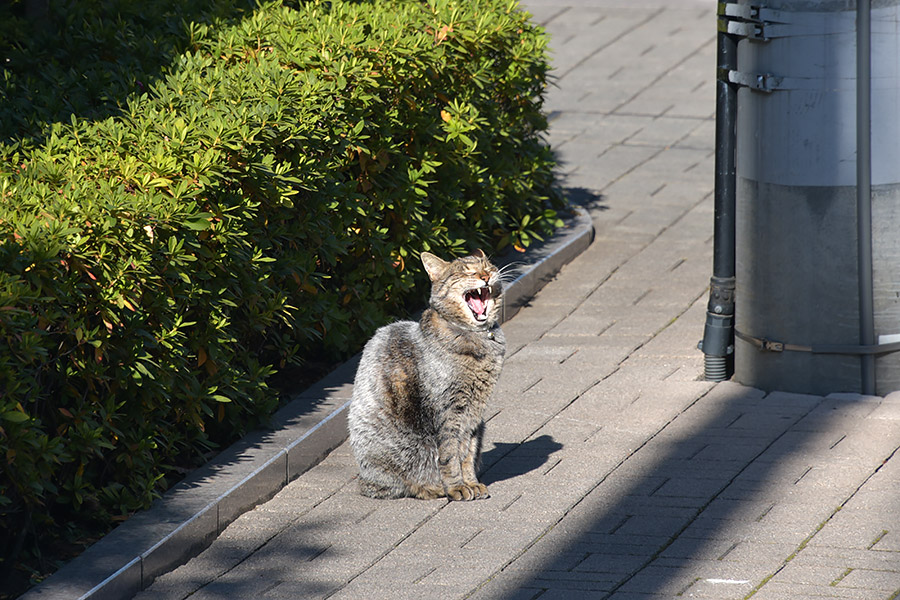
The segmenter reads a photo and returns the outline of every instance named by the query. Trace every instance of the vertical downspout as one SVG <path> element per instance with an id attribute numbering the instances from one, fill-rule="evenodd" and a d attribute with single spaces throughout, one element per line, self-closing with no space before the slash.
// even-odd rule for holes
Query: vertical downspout
<path id="1" fill-rule="evenodd" d="M 737 87 L 729 81 L 729 71 L 736 70 L 737 54 L 737 38 L 727 32 L 727 21 L 724 17 L 722 3 L 720 3 L 717 42 L 716 125 L 714 216 L 714 261 L 704 334 L 700 347 L 704 354 L 704 378 L 710 381 L 722 381 L 730 377 L 733 371 L 735 269 L 735 197 L 736 187 L 735 140 L 737 109 Z"/>
<path id="2" fill-rule="evenodd" d="M 857 162 L 857 207 L 859 310 L 860 346 L 871 346 L 875 344 L 874 321 L 872 257 L 871 155 L 871 16 L 869 0 L 858 0 L 856 9 L 857 23 L 857 99 L 856 122 Z M 861 357 L 861 388 L 863 394 L 875 395 L 875 355 L 864 353 Z"/>

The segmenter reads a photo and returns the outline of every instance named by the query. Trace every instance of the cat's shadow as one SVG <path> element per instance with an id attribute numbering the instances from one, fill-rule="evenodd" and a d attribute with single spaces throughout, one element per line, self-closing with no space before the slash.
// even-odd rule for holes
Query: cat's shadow
<path id="1" fill-rule="evenodd" d="M 552 455 L 563 448 L 562 444 L 554 440 L 552 436 L 546 434 L 539 437 L 520 443 L 495 443 L 493 448 L 483 453 L 482 458 L 482 472 L 480 478 L 481 482 L 487 485 L 522 475 L 541 468 L 550 463 Z"/>

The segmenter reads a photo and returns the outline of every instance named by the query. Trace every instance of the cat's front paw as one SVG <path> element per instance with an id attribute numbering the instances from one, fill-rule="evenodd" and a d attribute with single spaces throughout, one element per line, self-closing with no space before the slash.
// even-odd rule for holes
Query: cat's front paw
<path id="1" fill-rule="evenodd" d="M 460 485 L 447 488 L 446 493 L 447 497 L 456 501 L 466 501 L 487 498 L 489 497 L 488 488 L 483 484 L 479 483 L 469 484 L 464 483 Z"/>

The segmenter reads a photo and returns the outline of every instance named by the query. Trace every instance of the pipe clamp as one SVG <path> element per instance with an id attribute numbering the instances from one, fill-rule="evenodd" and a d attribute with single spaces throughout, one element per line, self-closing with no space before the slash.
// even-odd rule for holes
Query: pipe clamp
<path id="1" fill-rule="evenodd" d="M 819 344 L 810 346 L 786 343 L 752 336 L 735 329 L 734 333 L 736 337 L 757 347 L 760 351 L 773 352 L 781 352 L 785 351 L 804 352 L 815 354 L 831 354 L 859 356 L 864 355 L 876 355 L 887 354 L 900 351 L 900 341 L 888 343 L 869 345 Z"/>

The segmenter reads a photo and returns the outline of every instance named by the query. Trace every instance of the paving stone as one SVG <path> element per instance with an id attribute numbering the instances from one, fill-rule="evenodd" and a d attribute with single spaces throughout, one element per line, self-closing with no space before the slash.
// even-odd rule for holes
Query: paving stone
<path id="1" fill-rule="evenodd" d="M 797 544 L 788 542 L 780 542 L 772 543 L 739 539 L 705 539 L 701 537 L 694 537 L 680 536 L 664 549 L 658 559 L 662 565 L 669 559 L 680 561 L 676 564 L 683 564 L 685 560 L 690 561 L 696 560 L 703 561 L 733 562 L 741 564 L 762 565 L 771 565 L 773 571 L 782 564 L 785 559 L 795 553 L 797 549 Z"/>
<path id="2" fill-rule="evenodd" d="M 624 592 L 661 593 L 674 597 L 681 594 L 693 584 L 697 577 L 679 568 L 674 568 L 649 565 L 625 582 L 620 589 Z"/>
<path id="3" fill-rule="evenodd" d="M 722 577 L 710 577 L 708 578 L 696 578 L 678 595 L 686 597 L 724 600 L 728 599 L 741 600 L 753 589 L 753 581 L 746 579 Z M 737 576 L 742 577 L 743 573 Z"/>
<path id="4" fill-rule="evenodd" d="M 808 545 L 814 547 L 826 546 L 844 549 L 868 549 L 878 543 L 881 538 L 895 526 L 891 522 L 890 513 L 873 514 L 867 511 L 851 511 L 841 510 L 819 531 L 813 536 Z"/>
<path id="5" fill-rule="evenodd" d="M 846 569 L 851 568 L 868 569 L 878 571 L 897 571 L 898 557 L 896 552 L 886 552 L 863 548 L 841 548 L 826 546 L 806 546 L 792 559 L 799 563 L 814 566 L 832 566 Z"/>
<path id="6" fill-rule="evenodd" d="M 797 584 L 793 583 L 783 583 L 776 581 L 769 581 L 753 596 L 754 600 L 794 600 L 800 598 L 837 598 L 847 600 L 873 600 L 872 590 L 839 590 L 830 586 Z"/>
<path id="7" fill-rule="evenodd" d="M 778 581 L 784 583 L 792 583 L 808 585 L 834 586 L 847 575 L 847 569 L 839 567 L 829 566 L 817 566 L 806 563 L 796 563 L 793 560 L 784 566 L 777 574 Z"/>
<path id="8" fill-rule="evenodd" d="M 547 421 L 548 417 L 546 413 L 530 409 L 527 405 L 523 406 L 519 403 L 511 402 L 517 406 L 505 406 L 492 418 L 486 424 L 486 438 L 488 442 L 485 447 L 483 459 L 485 466 L 491 465 L 521 444 Z M 489 444 L 494 444 L 491 448 Z"/>
<path id="9" fill-rule="evenodd" d="M 878 419 L 896 420 L 900 419 L 900 392 L 894 392 L 883 398 L 878 407 L 869 414 L 867 418 Z"/>
<path id="10" fill-rule="evenodd" d="M 306 577 L 301 581 L 288 581 L 278 582 L 265 590 L 261 597 L 274 600 L 285 600 L 299 598 L 311 599 L 331 597 L 334 592 L 338 591 L 347 583 L 341 578 L 323 578 L 322 577 Z M 240 591 L 243 586 L 239 584 L 233 588 L 225 588 L 219 595 L 215 595 L 215 587 L 211 586 L 209 590 L 202 590 L 208 594 L 201 593 L 200 598 L 212 598 L 235 597 L 234 593 Z M 208 595 L 210 591 L 214 595 Z"/>
<path id="11" fill-rule="evenodd" d="M 499 598 L 506 600 L 532 600 L 545 592 L 545 588 L 538 587 L 531 580 L 530 573 L 506 571 L 496 575 L 474 591 L 470 597 L 474 600 L 495 600 Z"/>

